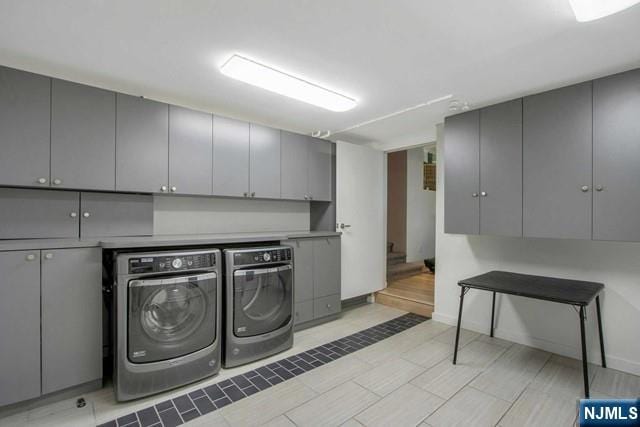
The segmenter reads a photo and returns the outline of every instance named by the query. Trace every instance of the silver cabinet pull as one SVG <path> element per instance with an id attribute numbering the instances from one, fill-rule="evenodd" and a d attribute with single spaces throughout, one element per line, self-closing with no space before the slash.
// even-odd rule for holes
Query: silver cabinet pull
<path id="1" fill-rule="evenodd" d="M 477 196 L 478 198 L 478 193 L 474 193 L 476 192 L 472 193 L 472 197 L 476 198 Z"/>
<path id="2" fill-rule="evenodd" d="M 326 306 L 328 310 L 329 309 L 331 308 L 331 304 L 327 304 Z"/>
<path id="3" fill-rule="evenodd" d="M 585 185 L 581 187 L 581 191 L 584 192 L 588 192 L 589 190 L 589 186 Z"/>
<path id="4" fill-rule="evenodd" d="M 53 184 L 56 185 L 60 185 L 62 184 L 62 180 L 61 179 L 57 179 L 57 178 L 53 180 Z"/>
<path id="5" fill-rule="evenodd" d="M 163 192 L 167 192 L 168 188 L 166 185 L 162 185 L 160 188 L 161 191 Z"/>
<path id="6" fill-rule="evenodd" d="M 340 223 L 340 229 L 350 228 L 352 226 L 349 224 Z"/>
<path id="7" fill-rule="evenodd" d="M 251 197 L 255 197 L 255 192 L 251 192 Z"/>
<path id="8" fill-rule="evenodd" d="M 603 191 L 604 187 L 602 185 L 598 185 L 595 187 L 596 191 L 600 192 Z"/>
<path id="9" fill-rule="evenodd" d="M 77 212 L 72 212 L 68 215 L 72 218 L 76 218 L 77 216 Z"/>
<path id="10" fill-rule="evenodd" d="M 34 254 L 29 254 L 26 256 L 26 260 L 29 261 L 34 261 L 36 259 L 36 255 Z"/>
<path id="11" fill-rule="evenodd" d="M 248 197 L 248 193 L 246 192 L 244 192 L 243 195 L 244 197 Z"/>
<path id="12" fill-rule="evenodd" d="M 37 182 L 40 184 L 45 184 L 47 183 L 47 179 L 42 177 L 38 178 L 37 177 Z"/>
<path id="13" fill-rule="evenodd" d="M 311 195 L 307 196 L 309 197 L 309 200 L 313 200 L 313 196 Z"/>
<path id="14" fill-rule="evenodd" d="M 172 191 L 170 192 L 176 192 L 177 190 L 178 189 L 174 186 L 172 186 L 170 190 Z"/>
<path id="15" fill-rule="evenodd" d="M 46 253 L 45 255 L 45 259 L 49 260 L 53 259 L 53 254 L 51 253 Z"/>
<path id="16" fill-rule="evenodd" d="M 486 197 L 487 196 L 487 192 L 483 191 L 479 194 L 483 197 Z"/>
<path id="17" fill-rule="evenodd" d="M 84 218 L 89 218 L 90 216 L 90 212 L 84 212 L 83 215 Z"/>

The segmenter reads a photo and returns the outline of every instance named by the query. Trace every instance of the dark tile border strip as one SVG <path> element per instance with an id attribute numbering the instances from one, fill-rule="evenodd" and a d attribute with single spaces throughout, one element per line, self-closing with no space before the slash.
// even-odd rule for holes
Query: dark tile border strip
<path id="1" fill-rule="evenodd" d="M 211 412 L 284 381 L 328 363 L 415 326 L 430 318 L 409 313 L 404 315 L 328 343 L 236 376 L 160 403 L 102 424 L 97 427 L 174 427 Z"/>

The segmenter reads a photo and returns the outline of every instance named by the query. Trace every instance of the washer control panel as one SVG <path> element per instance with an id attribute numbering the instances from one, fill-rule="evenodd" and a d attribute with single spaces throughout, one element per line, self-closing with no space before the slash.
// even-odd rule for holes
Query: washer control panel
<path id="1" fill-rule="evenodd" d="M 250 265 L 272 263 L 277 263 L 291 261 L 292 259 L 292 249 L 287 247 L 280 248 L 259 249 L 243 252 L 234 253 L 234 266 L 245 265 Z"/>
<path id="2" fill-rule="evenodd" d="M 129 274 L 138 274 L 162 272 L 193 270 L 216 267 L 216 253 L 199 253 L 197 254 L 184 254 L 168 255 L 146 256 L 131 258 L 129 260 Z"/>

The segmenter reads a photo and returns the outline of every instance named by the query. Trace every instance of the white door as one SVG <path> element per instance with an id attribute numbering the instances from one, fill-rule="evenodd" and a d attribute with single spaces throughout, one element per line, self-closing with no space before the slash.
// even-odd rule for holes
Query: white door
<path id="1" fill-rule="evenodd" d="M 377 291 L 385 287 L 386 261 L 385 245 L 386 227 L 385 208 L 386 202 L 384 156 L 383 152 L 359 145 L 338 141 L 337 146 L 336 162 L 337 224 L 344 224 L 349 227 L 337 229 L 343 232 L 341 243 L 341 264 L 342 300 Z"/>

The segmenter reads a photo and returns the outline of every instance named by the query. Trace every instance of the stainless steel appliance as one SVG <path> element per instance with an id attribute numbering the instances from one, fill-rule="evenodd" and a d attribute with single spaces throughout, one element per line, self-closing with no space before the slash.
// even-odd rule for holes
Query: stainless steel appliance
<path id="1" fill-rule="evenodd" d="M 281 246 L 247 248 L 225 250 L 225 300 L 226 320 L 223 365 L 228 368 L 260 359 L 292 347 L 293 341 L 293 253 L 291 247 Z"/>
<path id="2" fill-rule="evenodd" d="M 186 250 L 165 252 L 125 253 L 116 254 L 115 328 L 114 387 L 117 401 L 126 401 L 183 385 L 218 373 L 221 363 L 221 306 L 222 292 L 220 268 L 221 256 L 220 250 Z"/>

